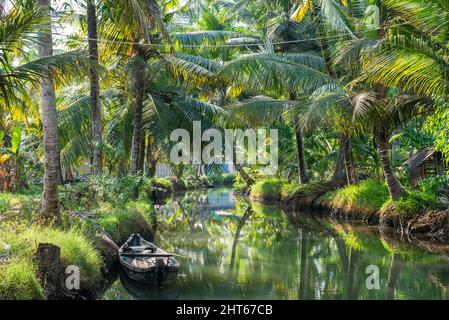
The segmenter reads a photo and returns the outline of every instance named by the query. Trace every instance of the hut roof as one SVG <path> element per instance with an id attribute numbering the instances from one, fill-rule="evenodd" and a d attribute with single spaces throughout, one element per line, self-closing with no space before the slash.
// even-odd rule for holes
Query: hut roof
<path id="1" fill-rule="evenodd" d="M 420 150 L 409 159 L 405 163 L 407 167 L 409 170 L 413 170 L 417 168 L 423 164 L 426 160 L 437 152 L 434 147 L 427 147 Z"/>

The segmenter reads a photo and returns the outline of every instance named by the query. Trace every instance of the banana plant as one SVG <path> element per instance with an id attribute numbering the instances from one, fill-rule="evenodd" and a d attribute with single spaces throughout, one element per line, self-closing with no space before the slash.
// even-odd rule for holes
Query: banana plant
<path id="1" fill-rule="evenodd" d="M 2 165 L 12 158 L 17 156 L 19 152 L 21 142 L 22 138 L 22 128 L 20 127 L 15 127 L 13 130 L 11 141 L 11 146 L 7 147 L 1 147 L 0 150 L 0 165 Z M 4 142 L 6 135 L 5 131 L 0 131 L 0 147 L 2 144 L 6 144 L 6 141 Z"/>

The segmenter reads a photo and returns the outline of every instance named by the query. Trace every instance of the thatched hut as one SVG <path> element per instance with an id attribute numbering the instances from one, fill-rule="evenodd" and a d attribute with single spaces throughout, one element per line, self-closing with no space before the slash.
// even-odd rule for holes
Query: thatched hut
<path id="1" fill-rule="evenodd" d="M 409 159 L 405 164 L 409 172 L 409 176 L 411 185 L 415 185 L 418 180 L 424 179 L 435 176 L 441 175 L 445 175 L 446 171 L 446 167 L 444 158 L 441 152 L 432 147 L 428 147 L 420 150 Z"/>

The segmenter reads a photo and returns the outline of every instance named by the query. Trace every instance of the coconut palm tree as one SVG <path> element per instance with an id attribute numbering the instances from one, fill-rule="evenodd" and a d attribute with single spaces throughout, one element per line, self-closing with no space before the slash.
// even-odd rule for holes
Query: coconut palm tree
<path id="1" fill-rule="evenodd" d="M 327 84 L 334 83 L 337 81 L 326 73 L 324 59 L 314 54 L 308 53 L 275 53 L 269 51 L 265 52 L 243 55 L 225 64 L 220 73 L 222 77 L 229 79 L 233 86 L 239 88 L 244 88 L 250 92 L 262 92 L 271 91 L 280 93 L 288 97 L 296 96 L 296 93 L 306 94 L 312 92 L 317 88 Z M 296 133 L 298 156 L 298 166 L 300 182 L 306 184 L 309 180 L 309 176 L 304 157 L 304 149 L 302 131 L 301 127 L 296 127 Z M 255 101 L 251 101 L 249 106 L 254 113 Z M 267 109 L 260 106 L 262 109 L 257 113 L 267 112 L 271 114 Z M 277 106 L 288 106 L 286 105 L 277 103 Z M 266 103 L 267 102 L 259 100 L 258 102 Z M 265 106 L 274 105 L 270 103 Z"/>
<path id="2" fill-rule="evenodd" d="M 420 40 L 414 38 L 407 42 L 400 34 L 402 29 L 410 29 L 404 26 L 399 18 L 394 18 L 395 9 L 391 6 L 383 6 L 381 12 L 388 12 L 388 18 L 385 14 L 379 18 L 381 22 L 378 28 L 370 32 L 364 32 L 363 37 L 340 42 L 336 62 L 352 62 L 351 64 L 342 63 L 359 73 L 350 87 L 355 96 L 354 103 L 354 119 L 358 119 L 370 125 L 377 147 L 386 182 L 392 199 L 397 200 L 406 193 L 394 172 L 389 155 L 389 137 L 394 128 L 404 123 L 418 112 L 422 113 L 431 110 L 432 103 L 429 98 L 415 96 L 426 92 L 413 88 L 423 83 L 422 77 L 428 77 L 430 70 L 434 70 L 433 66 L 427 70 L 422 69 L 430 62 L 426 56 L 436 54 Z M 422 52 L 426 52 L 419 61 L 413 59 L 417 57 L 406 50 L 409 45 L 416 48 Z M 428 94 L 432 89 L 435 94 L 442 91 L 433 90 L 436 84 L 429 81 L 425 85 Z M 405 78 L 405 74 L 400 72 L 402 64 L 402 71 L 409 68 L 408 73 L 417 75 L 410 78 Z M 399 95 L 390 91 L 388 87 L 399 87 L 401 91 Z M 416 69 L 423 72 L 415 73 Z M 414 100 L 415 104 L 409 103 Z"/>
<path id="3" fill-rule="evenodd" d="M 54 79 L 49 68 L 47 75 L 42 76 L 41 83 L 42 122 L 44 129 L 44 177 L 44 185 L 42 205 L 42 212 L 47 217 L 55 217 L 59 216 L 59 212 L 58 189 L 60 174 L 59 147 L 58 132 L 58 121 L 56 107 L 56 100 Z M 37 5 L 47 12 L 47 18 L 45 22 L 45 28 L 41 33 L 41 37 L 38 49 L 39 56 L 43 58 L 53 56 L 53 51 L 50 10 L 51 0 L 38 0 Z"/>
<path id="4" fill-rule="evenodd" d="M 115 51 L 115 54 L 121 54 L 127 58 L 132 57 L 129 71 L 131 76 L 130 80 L 134 83 L 133 89 L 134 101 L 135 105 L 134 112 L 133 137 L 132 142 L 130 166 L 129 170 L 131 174 L 137 175 L 142 135 L 142 114 L 145 88 L 144 77 L 147 66 L 147 60 L 151 55 L 151 50 L 143 44 L 149 44 L 153 41 L 155 36 L 158 43 L 157 36 L 154 32 L 158 30 L 165 39 L 169 42 L 171 41 L 161 16 L 161 10 L 156 0 L 129 0 L 120 2 L 118 7 L 116 2 L 107 0 L 103 4 L 103 9 L 104 20 L 100 31 L 110 43 L 110 50 Z"/>
<path id="5" fill-rule="evenodd" d="M 384 174 L 392 199 L 396 200 L 406 193 L 394 173 L 389 156 L 389 135 L 397 122 L 391 121 L 394 117 L 387 106 L 398 105 L 390 102 L 385 78 L 380 77 L 376 79 L 372 77 L 368 80 L 366 73 L 369 74 L 376 65 L 372 64 L 369 70 L 363 66 L 371 63 L 372 54 L 377 50 L 377 46 L 384 41 L 384 35 L 389 28 L 390 19 L 385 15 L 374 18 L 379 20 L 379 25 L 371 26 L 367 21 L 371 12 L 366 1 L 359 2 L 357 7 L 353 7 L 347 2 L 320 0 L 304 0 L 299 5 L 291 17 L 299 22 L 308 14 L 317 14 L 325 24 L 331 26 L 334 31 L 345 32 L 344 36 L 333 43 L 333 48 L 328 45 L 325 51 L 333 53 L 334 61 L 331 65 L 328 61 L 328 69 L 339 77 L 345 76 L 350 79 L 356 79 L 348 88 L 347 92 L 350 96 L 355 97 L 352 101 L 354 114 L 353 119 L 371 124 L 370 128 L 375 139 Z M 380 106 L 379 101 L 386 103 L 386 105 Z M 351 71 L 349 75 L 347 74 L 348 66 Z M 400 108 L 396 108 L 398 115 Z M 378 60 L 377 65 L 382 64 Z"/>
<path id="6" fill-rule="evenodd" d="M 340 3 L 332 1 L 318 1 L 317 5 L 312 5 L 312 1 L 303 1 L 291 15 L 291 8 L 296 6 L 297 1 L 284 1 L 267 3 L 262 9 L 257 6 L 251 6 L 250 2 L 244 0 L 234 5 L 225 2 L 232 14 L 239 18 L 239 14 L 246 21 L 250 20 L 253 26 L 261 15 L 267 23 L 260 26 L 264 35 L 268 40 L 279 44 L 273 46 L 275 52 L 284 53 L 303 52 L 313 52 L 321 54 L 325 63 L 325 72 L 337 82 L 338 76 L 332 67 L 327 46 L 320 38 L 328 35 L 326 31 L 322 32 L 324 25 L 330 25 L 333 32 L 341 32 L 342 28 L 346 32 L 351 29 L 343 24 L 347 22 L 343 13 L 344 9 Z M 303 129 L 301 125 L 296 125 L 300 119 L 292 119 L 296 134 L 299 176 L 302 183 L 307 183 L 309 179 L 304 157 Z M 351 142 L 345 135 L 339 139 L 343 142 L 337 159 L 334 180 L 339 181 L 345 180 L 344 165 L 344 154 L 351 158 L 350 148 L 346 147 Z M 291 101 L 307 93 L 296 89 L 287 94 Z M 355 177 L 353 170 L 350 170 L 351 176 Z M 257 12 L 256 16 L 252 15 L 253 12 Z M 299 15 L 298 10 L 303 10 Z M 349 32 L 347 37 L 351 37 Z"/>
<path id="7" fill-rule="evenodd" d="M 100 99 L 100 86 L 98 73 L 97 69 L 99 64 L 98 49 L 97 22 L 97 16 L 96 12 L 97 10 L 95 0 L 87 0 L 87 24 L 89 44 L 90 70 L 90 100 L 92 107 L 92 129 L 93 151 L 93 174 L 98 176 L 102 174 L 102 167 L 103 163 L 102 156 L 102 123 Z"/>
<path id="8" fill-rule="evenodd" d="M 39 82 L 41 87 L 42 111 L 42 118 L 44 137 L 44 190 L 42 204 L 42 211 L 45 217 L 58 217 L 59 211 L 57 186 L 60 178 L 59 152 L 57 128 L 58 127 L 56 113 L 54 83 L 68 80 L 76 74 L 83 74 L 86 66 L 85 55 L 81 52 L 75 52 L 53 55 L 50 29 L 49 2 L 42 0 L 36 4 L 30 1 L 19 2 L 10 9 L 1 20 L 0 46 L 0 67 L 2 71 L 0 75 L 0 100 L 6 112 L 13 112 L 13 106 L 20 105 L 27 109 L 30 89 Z M 40 58 L 31 61 L 28 53 L 33 51 L 34 44 L 37 44 Z"/>
<path id="9" fill-rule="evenodd" d="M 385 37 L 376 50 L 371 51 L 370 60 L 365 61 L 364 66 L 365 75 L 373 82 L 383 78 L 383 83 L 389 86 L 399 87 L 404 91 L 418 94 L 440 96 L 447 98 L 449 94 L 449 64 L 447 44 L 449 38 L 447 33 L 449 29 L 447 23 L 449 12 L 447 1 L 443 0 L 420 1 L 416 0 L 404 1 L 394 1 L 386 0 L 383 5 L 391 12 L 392 20 L 401 22 L 400 26 L 394 28 L 390 35 Z"/>

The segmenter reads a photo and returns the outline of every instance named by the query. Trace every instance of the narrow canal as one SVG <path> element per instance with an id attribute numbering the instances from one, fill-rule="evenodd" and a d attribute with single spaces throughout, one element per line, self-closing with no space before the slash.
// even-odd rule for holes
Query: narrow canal
<path id="1" fill-rule="evenodd" d="M 425 246 L 409 241 L 393 240 L 380 234 L 378 228 L 319 219 L 305 214 L 302 219 L 291 222 L 278 206 L 266 205 L 235 197 L 230 189 L 216 189 L 199 192 L 189 192 L 175 197 L 157 209 L 157 231 L 154 242 L 168 251 L 178 254 L 177 259 L 181 267 L 177 284 L 166 288 L 153 288 L 138 284 L 121 275 L 104 294 L 103 299 L 449 299 L 449 244 L 429 245 Z"/>

